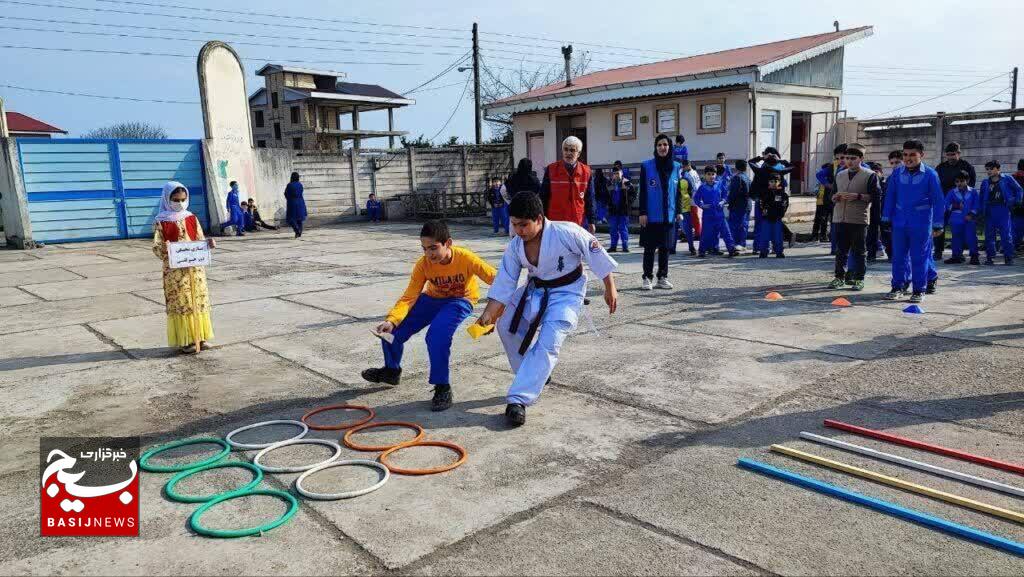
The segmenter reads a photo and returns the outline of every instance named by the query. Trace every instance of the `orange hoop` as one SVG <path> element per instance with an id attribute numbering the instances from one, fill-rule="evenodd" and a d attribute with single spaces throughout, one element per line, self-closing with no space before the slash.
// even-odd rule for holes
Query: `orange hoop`
<path id="1" fill-rule="evenodd" d="M 382 422 L 366 423 L 349 429 L 345 434 L 343 438 L 344 445 L 354 450 L 369 452 L 377 452 L 386 451 L 403 445 L 420 441 L 423 437 L 425 433 L 423 428 L 419 425 L 411 422 L 387 421 Z M 359 445 L 351 441 L 350 438 L 355 433 L 369 429 L 383 426 L 391 426 L 408 428 L 417 431 L 417 436 L 408 441 L 403 441 L 395 444 L 378 446 Z"/>
<path id="2" fill-rule="evenodd" d="M 414 441 L 399 445 L 385 451 L 380 455 L 379 459 L 380 463 L 387 467 L 392 473 L 402 475 L 428 475 L 440 473 L 454 469 L 466 462 L 468 455 L 467 451 L 459 445 L 450 442 L 426 440 L 427 441 Z M 454 462 L 447 465 L 425 469 L 405 469 L 396 467 L 386 462 L 387 457 L 394 452 L 417 446 L 434 446 L 447 448 L 459 453 L 459 458 Z"/>
<path id="3" fill-rule="evenodd" d="M 372 420 L 375 416 L 375 411 L 371 408 L 366 406 L 343 404 L 332 405 L 316 408 L 303 415 L 300 420 L 311 429 L 316 430 L 345 430 L 362 425 Z M 319 413 L 331 410 L 339 410 L 342 409 L 349 409 L 363 411 L 369 414 L 367 417 L 349 424 L 333 425 L 315 425 L 307 421 L 307 419 Z"/>

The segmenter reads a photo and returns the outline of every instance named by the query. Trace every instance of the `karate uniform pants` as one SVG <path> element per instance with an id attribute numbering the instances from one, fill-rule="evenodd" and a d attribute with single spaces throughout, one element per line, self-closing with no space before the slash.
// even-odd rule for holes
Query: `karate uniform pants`
<path id="1" fill-rule="evenodd" d="M 760 255 L 767 256 L 770 244 L 776 255 L 780 255 L 784 253 L 783 234 L 783 222 L 780 220 L 763 220 L 761 226 L 761 236 L 758 242 Z"/>
<path id="2" fill-rule="evenodd" d="M 959 220 L 951 219 L 950 225 L 952 233 L 951 250 L 952 257 L 957 258 L 962 258 L 965 248 L 968 250 L 970 256 L 974 257 L 979 255 L 976 223 L 973 221 Z"/>
<path id="3" fill-rule="evenodd" d="M 732 236 L 724 216 L 720 214 L 709 215 L 706 211 L 702 230 L 699 254 L 704 254 L 718 249 L 718 242 L 719 238 L 723 239 L 729 252 L 733 251 L 735 247 Z"/>
<path id="4" fill-rule="evenodd" d="M 907 283 L 906 272 L 906 261 L 909 255 L 910 265 L 912 290 L 916 293 L 923 293 L 929 280 L 937 279 L 937 272 L 933 258 L 932 230 L 926 228 L 894 227 L 892 233 L 893 252 L 892 265 L 892 280 L 891 285 L 893 289 L 902 290 Z"/>
<path id="5" fill-rule="evenodd" d="M 985 236 L 986 254 L 988 259 L 994 259 L 996 252 L 996 235 L 1000 237 L 1004 257 L 1012 259 L 1014 255 L 1014 249 L 1012 237 L 1012 226 L 1010 212 L 1005 206 L 994 205 L 989 207 L 985 225 Z"/>
<path id="6" fill-rule="evenodd" d="M 509 230 L 509 217 L 508 206 L 506 205 L 499 207 L 492 207 L 492 222 L 494 233 L 498 233 L 502 227 L 507 233 Z"/>
<path id="7" fill-rule="evenodd" d="M 453 335 L 459 326 L 472 312 L 472 306 L 466 298 L 434 298 L 422 293 L 414 303 L 407 316 L 393 331 L 394 343 L 389 343 L 382 340 L 382 345 L 386 368 L 400 369 L 405 341 L 429 325 L 425 338 L 430 363 L 429 384 L 450 384 L 449 367 Z"/>
<path id="8" fill-rule="evenodd" d="M 743 210 L 731 211 L 728 218 L 729 228 L 735 245 L 745 249 L 748 233 L 750 213 L 748 207 Z"/>
<path id="9" fill-rule="evenodd" d="M 558 309 L 575 304 L 577 312 L 582 303 L 582 297 L 574 295 L 552 295 L 546 315 L 538 327 L 535 339 L 524 355 L 519 355 L 519 349 L 538 306 L 541 290 L 533 289 L 526 310 L 515 333 L 510 332 L 510 325 L 516 309 L 511 305 L 507 308 L 498 323 L 497 330 L 505 350 L 511 368 L 515 375 L 508 391 L 506 400 L 508 404 L 530 405 L 536 402 L 558 361 L 560 349 L 565 339 L 575 328 L 575 323 L 568 321 Z M 511 302 L 518 303 L 521 292 L 526 287 L 520 287 Z"/>
<path id="10" fill-rule="evenodd" d="M 628 249 L 629 237 L 628 216 L 624 215 L 609 215 L 608 218 L 610 238 L 610 246 L 614 251 L 617 247 L 621 239 L 622 249 Z"/>

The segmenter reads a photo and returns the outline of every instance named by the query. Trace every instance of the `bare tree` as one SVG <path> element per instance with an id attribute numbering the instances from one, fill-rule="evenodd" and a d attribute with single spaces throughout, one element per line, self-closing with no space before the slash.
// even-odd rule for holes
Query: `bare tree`
<path id="1" fill-rule="evenodd" d="M 122 122 L 95 129 L 83 134 L 83 138 L 110 139 L 167 139 L 168 135 L 162 127 L 144 122 L 136 122 Z"/>
<path id="2" fill-rule="evenodd" d="M 484 65 L 480 80 L 481 100 L 487 103 L 556 83 L 565 83 L 564 64 L 553 64 L 548 67 L 529 66 L 521 62 L 517 69 L 493 70 Z M 512 142 L 511 115 L 509 114 L 487 116 L 486 120 L 493 136 L 490 143 Z M 574 78 L 587 73 L 591 70 L 591 54 L 582 50 L 579 57 L 570 63 L 571 73 Z"/>

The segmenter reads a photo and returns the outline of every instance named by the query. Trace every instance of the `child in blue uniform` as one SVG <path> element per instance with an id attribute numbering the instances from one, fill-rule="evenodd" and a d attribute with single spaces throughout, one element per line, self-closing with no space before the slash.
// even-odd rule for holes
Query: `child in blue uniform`
<path id="1" fill-rule="evenodd" d="M 613 168 L 611 178 L 608 185 L 609 202 L 608 207 L 608 218 L 610 237 L 610 247 L 608 252 L 617 252 L 617 246 L 621 240 L 622 252 L 629 253 L 629 216 L 632 205 L 636 198 L 635 188 L 631 182 L 623 176 L 621 164 Z"/>
<path id="2" fill-rule="evenodd" d="M 739 254 L 735 247 L 732 236 L 727 225 L 724 214 L 724 207 L 723 188 L 719 180 L 714 166 L 707 166 L 704 170 L 704 181 L 700 186 L 693 198 L 693 203 L 700 207 L 703 212 L 702 231 L 698 258 L 705 258 L 706 254 L 718 248 L 718 241 L 720 237 L 724 240 L 728 251 L 728 257 L 732 258 Z"/>
<path id="3" fill-rule="evenodd" d="M 381 220 L 381 214 L 382 210 L 381 203 L 376 197 L 375 193 L 371 193 L 368 198 L 366 205 L 367 215 L 371 223 L 372 222 L 377 222 Z"/>
<path id="4" fill-rule="evenodd" d="M 955 178 L 955 187 L 946 194 L 946 210 L 950 215 L 950 226 L 952 230 L 952 256 L 944 261 L 945 264 L 964 264 L 963 252 L 966 244 L 970 257 L 970 264 L 979 265 L 979 253 L 975 219 L 977 215 L 978 203 L 978 192 L 973 188 L 968 186 L 969 174 L 964 170 Z"/>
<path id="5" fill-rule="evenodd" d="M 783 186 L 781 174 L 771 174 L 768 178 L 768 187 L 767 194 L 760 199 L 762 216 L 762 225 L 760 231 L 761 237 L 759 241 L 759 258 L 767 258 L 770 244 L 777 258 L 784 258 L 783 229 L 783 224 L 782 220 L 789 207 L 789 198 Z"/>
<path id="6" fill-rule="evenodd" d="M 1012 265 L 1014 254 L 1011 215 L 1012 208 L 1021 202 L 1024 191 L 1012 176 L 1001 174 L 1000 162 L 991 159 L 985 166 L 988 176 L 981 184 L 980 195 L 980 202 L 985 219 L 986 265 L 993 265 L 996 252 L 996 235 L 1000 236 L 1005 265 Z"/>
<path id="7" fill-rule="evenodd" d="M 735 162 L 735 171 L 728 180 L 728 200 L 729 214 L 728 219 L 730 232 L 736 245 L 745 249 L 749 226 L 750 214 L 750 190 L 751 182 L 746 173 L 747 169 L 747 161 L 740 159 Z"/>
<path id="8" fill-rule="evenodd" d="M 491 208 L 493 230 L 495 234 L 499 234 L 500 229 L 504 229 L 504 235 L 510 234 L 508 207 L 502 191 L 502 184 L 501 179 L 492 177 L 486 199 Z"/>

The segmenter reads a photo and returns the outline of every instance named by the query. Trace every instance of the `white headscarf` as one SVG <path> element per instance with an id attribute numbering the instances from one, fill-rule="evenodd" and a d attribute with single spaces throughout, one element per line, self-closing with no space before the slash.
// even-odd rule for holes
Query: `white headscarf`
<path id="1" fill-rule="evenodd" d="M 155 220 L 158 222 L 179 222 L 192 215 L 190 211 L 186 210 L 178 211 L 174 210 L 171 205 L 170 196 L 176 189 L 181 188 L 185 189 L 188 195 L 188 189 L 182 183 L 175 181 L 169 181 L 163 187 L 160 208 Z"/>

